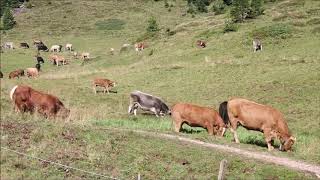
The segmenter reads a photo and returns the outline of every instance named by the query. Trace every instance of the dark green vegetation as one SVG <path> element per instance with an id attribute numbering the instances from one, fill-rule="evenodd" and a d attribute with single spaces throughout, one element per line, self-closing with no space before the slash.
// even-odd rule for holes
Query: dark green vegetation
<path id="1" fill-rule="evenodd" d="M 320 2 L 311 0 L 303 2 L 296 0 L 269 2 L 265 3 L 263 15 L 238 24 L 239 28 L 237 32 L 223 33 L 225 20 L 229 18 L 227 14 L 215 15 L 208 13 L 196 14 L 194 19 L 190 14 L 185 15 L 188 2 L 181 0 L 167 2 L 173 5 L 169 13 L 163 2 L 139 0 L 135 1 L 92 1 L 80 0 L 76 2 L 71 0 L 51 1 L 33 1 L 35 7 L 16 16 L 17 25 L 11 30 L 1 34 L 1 42 L 13 41 L 17 47 L 19 42 L 28 42 L 30 46 L 32 39 L 42 39 L 47 45 L 72 43 L 77 52 L 89 51 L 93 58 L 83 66 L 81 61 L 72 58 L 71 54 L 63 52 L 69 61 L 69 65 L 57 67 L 45 62 L 39 79 L 30 79 L 8 80 L 8 73 L 18 68 L 34 67 L 35 63 L 32 57 L 36 53 L 34 48 L 26 49 L 5 50 L 1 55 L 1 70 L 6 78 L 1 79 L 1 145 L 30 154 L 92 171 L 129 179 L 137 176 L 139 172 L 147 179 L 184 179 L 194 176 L 195 179 L 208 179 L 217 175 L 219 161 L 223 158 L 230 160 L 227 175 L 231 179 L 306 179 L 314 177 L 280 167 L 246 159 L 238 156 L 173 142 L 114 131 L 103 130 L 104 127 L 118 127 L 150 130 L 171 133 L 171 119 L 167 117 L 160 119 L 146 115 L 140 115 L 136 118 L 127 116 L 129 92 L 137 89 L 163 98 L 170 106 L 177 102 L 187 102 L 217 108 L 222 101 L 234 96 L 244 97 L 258 102 L 271 105 L 283 112 L 288 122 L 289 127 L 297 139 L 293 152 L 287 153 L 275 150 L 269 154 L 302 160 L 320 165 L 320 111 L 320 82 L 319 25 L 317 21 L 320 11 Z M 56 95 L 71 109 L 71 117 L 66 122 L 62 120 L 48 120 L 35 116 L 23 116 L 13 113 L 8 91 L 16 84 L 28 84 L 36 89 Z M 77 177 L 90 178 L 86 175 L 75 171 L 68 173 L 64 170 L 32 160 L 28 160 L 2 150 L 1 155 L 1 177 L 16 179 L 23 176 L 28 179 L 61 178 L 65 176 L 75 179 Z M 198 128 L 192 129 L 185 126 L 183 135 L 211 142 L 267 153 L 262 134 L 239 128 L 240 146 L 231 142 L 231 134 L 228 130 L 226 138 L 209 137 L 205 130 Z M 146 33 L 150 17 L 154 17 L 159 29 L 156 36 L 146 40 L 149 47 L 139 54 L 131 50 L 118 53 L 123 43 L 132 43 Z M 95 95 L 91 86 L 93 77 L 105 77 L 116 81 L 118 86 L 114 89 L 117 93 Z M 252 39 L 256 36 L 262 38 L 263 52 L 252 53 Z M 208 47 L 199 50 L 194 43 L 199 39 L 206 39 Z M 112 47 L 116 50 L 115 55 L 110 55 L 108 50 Z M 50 53 L 40 53 L 46 60 Z M 167 32 L 174 32 L 169 37 Z"/>

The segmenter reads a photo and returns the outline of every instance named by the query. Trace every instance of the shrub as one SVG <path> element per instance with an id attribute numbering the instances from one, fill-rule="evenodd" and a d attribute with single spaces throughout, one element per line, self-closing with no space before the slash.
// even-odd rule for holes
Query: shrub
<path id="1" fill-rule="evenodd" d="M 223 31 L 225 33 L 230 32 L 234 32 L 238 30 L 238 26 L 231 20 L 229 19 L 225 21 L 225 25 Z"/>
<path id="2" fill-rule="evenodd" d="M 293 31 L 293 27 L 287 24 L 275 24 L 273 25 L 272 25 L 264 27 L 257 29 L 252 32 L 253 37 L 261 39 L 270 38 L 281 39 L 285 39 L 291 36 Z"/>
<path id="3" fill-rule="evenodd" d="M 264 11 L 263 6 L 263 0 L 251 0 L 250 8 L 249 9 L 248 13 L 248 17 L 253 18 L 258 17 L 256 16 L 262 15 Z"/>
<path id="4" fill-rule="evenodd" d="M 212 8 L 213 12 L 215 12 L 215 14 L 221 14 L 225 13 L 226 9 L 226 5 L 224 4 L 223 0 L 216 0 L 213 5 Z"/>
<path id="5" fill-rule="evenodd" d="M 10 8 L 6 8 L 4 11 L 3 18 L 3 29 L 6 30 L 12 29 L 16 23 L 13 16 L 11 11 Z"/>
<path id="6" fill-rule="evenodd" d="M 195 9 L 199 12 L 208 12 L 207 7 L 208 6 L 209 6 L 211 1 L 209 0 L 187 0 L 188 2 L 188 7 L 189 5 L 188 12 L 191 7 L 193 9 L 189 11 L 194 12 L 194 8 Z"/>
<path id="7" fill-rule="evenodd" d="M 155 33 L 155 32 L 159 31 L 158 25 L 155 18 L 153 17 L 151 17 L 148 21 L 148 25 L 146 31 L 147 29 L 147 32 L 151 33 Z"/>
<path id="8" fill-rule="evenodd" d="M 231 17 L 234 22 L 243 22 L 247 16 L 250 8 L 248 0 L 234 0 L 232 6 L 233 6 L 230 12 Z"/>

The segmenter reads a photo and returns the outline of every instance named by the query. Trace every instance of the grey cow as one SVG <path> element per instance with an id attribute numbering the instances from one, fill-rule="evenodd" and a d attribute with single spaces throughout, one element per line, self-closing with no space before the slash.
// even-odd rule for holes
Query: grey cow
<path id="1" fill-rule="evenodd" d="M 134 113 L 135 117 L 137 113 L 137 109 L 141 108 L 142 110 L 146 111 L 150 111 L 154 113 L 157 117 L 167 115 L 165 114 L 170 114 L 170 110 L 166 104 L 159 98 L 151 95 L 149 94 L 144 93 L 140 91 L 134 91 L 130 93 L 130 103 L 128 111 L 129 115 L 130 114 Z"/>

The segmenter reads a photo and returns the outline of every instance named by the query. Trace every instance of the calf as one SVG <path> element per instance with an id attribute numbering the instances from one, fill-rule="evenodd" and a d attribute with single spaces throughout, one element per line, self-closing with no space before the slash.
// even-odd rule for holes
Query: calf
<path id="1" fill-rule="evenodd" d="M 90 53 L 86 52 L 83 52 L 81 55 L 81 59 L 86 60 L 88 60 L 90 57 Z"/>
<path id="2" fill-rule="evenodd" d="M 20 44 L 20 48 L 25 48 L 25 49 L 29 48 L 29 47 L 28 43 L 23 42 L 21 43 Z"/>
<path id="3" fill-rule="evenodd" d="M 180 132 L 181 129 L 184 123 L 185 123 L 192 127 L 202 127 L 206 129 L 210 135 L 214 135 L 218 134 L 219 136 L 223 136 L 222 132 L 223 133 L 226 126 L 217 111 L 216 112 L 213 108 L 203 107 L 202 107 L 195 105 L 183 103 L 179 103 L 175 105 L 174 105 L 171 110 L 171 114 L 175 128 L 175 132 Z"/>
<path id="4" fill-rule="evenodd" d="M 50 49 L 51 52 L 61 52 L 62 48 L 62 45 L 53 45 Z"/>
<path id="5" fill-rule="evenodd" d="M 225 123 L 229 126 L 232 133 L 236 142 L 239 143 L 239 141 L 236 130 L 238 125 L 242 125 L 245 129 L 259 131 L 264 133 L 265 141 L 267 142 L 268 150 L 270 151 L 275 148 L 270 144 L 274 138 L 279 138 L 281 143 L 280 150 L 286 151 L 291 150 L 292 146 L 296 139 L 289 131 L 288 126 L 281 112 L 275 109 L 270 106 L 259 104 L 255 102 L 244 99 L 239 98 L 235 98 L 228 101 L 221 103 L 219 108 L 219 112 Z"/>
<path id="6" fill-rule="evenodd" d="M 63 103 L 56 97 L 52 95 L 37 91 L 28 86 L 18 85 L 17 84 L 10 92 L 10 97 L 14 104 L 14 110 L 17 112 L 28 112 L 32 114 L 36 111 L 37 112 L 41 114 L 46 118 L 53 117 L 53 118 L 57 117 L 66 118 L 69 116 L 70 110 L 69 110 L 65 108 Z"/>
<path id="7" fill-rule="evenodd" d="M 4 44 L 4 48 L 7 49 L 15 49 L 13 43 L 14 42 L 5 42 Z"/>
<path id="8" fill-rule="evenodd" d="M 18 69 L 9 73 L 9 79 L 12 79 L 16 77 L 19 78 L 20 76 L 24 76 L 24 70 L 22 69 Z"/>
<path id="9" fill-rule="evenodd" d="M 130 103 L 128 111 L 129 114 L 135 113 L 133 114 L 136 116 L 137 109 L 141 108 L 142 110 L 146 111 L 150 111 L 154 113 L 157 117 L 162 116 L 163 116 L 166 114 L 170 114 L 170 111 L 168 107 L 160 98 L 153 96 L 149 94 L 144 93 L 140 91 L 134 91 L 130 93 Z"/>
<path id="10" fill-rule="evenodd" d="M 262 44 L 260 40 L 256 39 L 254 39 L 253 42 L 253 51 L 255 52 L 259 50 L 262 51 Z"/>
<path id="11" fill-rule="evenodd" d="M 72 46 L 72 44 L 68 43 L 67 45 L 66 43 L 65 49 L 68 51 L 73 51 Z"/>
<path id="12" fill-rule="evenodd" d="M 41 68 L 40 64 L 36 64 L 35 68 L 28 68 L 26 69 L 27 77 L 35 77 L 39 76 L 40 68 Z"/>
<path id="13" fill-rule="evenodd" d="M 96 95 L 97 92 L 96 87 L 103 87 L 104 89 L 104 93 L 106 93 L 106 90 L 109 95 L 109 89 L 113 87 L 115 87 L 116 83 L 115 85 L 115 82 L 108 79 L 96 78 L 95 78 L 93 82 L 93 88 Z"/>

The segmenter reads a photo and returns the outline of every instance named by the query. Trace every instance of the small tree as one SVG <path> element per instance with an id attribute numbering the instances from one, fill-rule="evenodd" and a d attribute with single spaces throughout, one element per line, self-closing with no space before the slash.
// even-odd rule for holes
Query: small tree
<path id="1" fill-rule="evenodd" d="M 7 30 L 12 29 L 16 22 L 15 21 L 12 13 L 11 12 L 10 8 L 7 7 L 4 12 L 3 17 L 3 29 Z"/>
<path id="2" fill-rule="evenodd" d="M 158 25 L 155 18 L 153 17 L 149 19 L 148 22 L 147 32 L 150 33 L 154 33 L 158 31 L 159 31 Z"/>
<path id="3" fill-rule="evenodd" d="M 243 22 L 244 20 L 247 16 L 250 8 L 249 4 L 249 0 L 234 0 L 232 6 L 233 6 L 230 12 L 231 17 L 234 22 Z"/>

